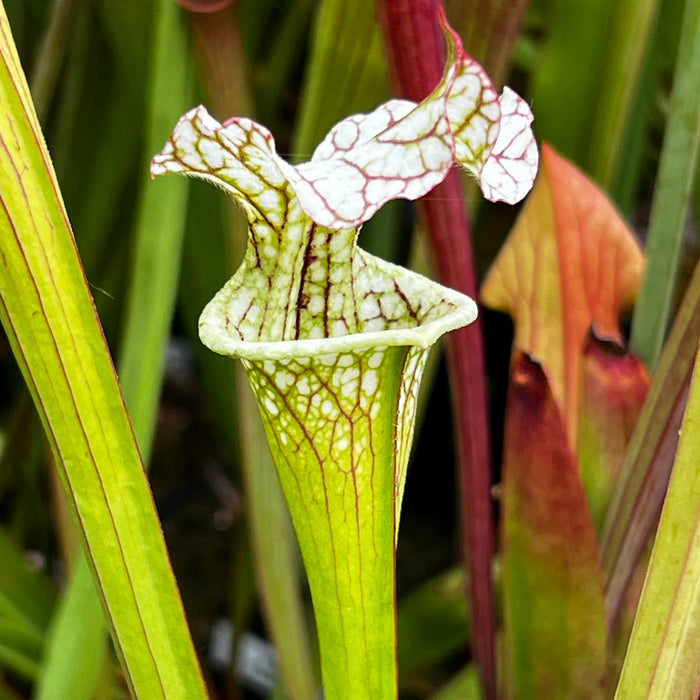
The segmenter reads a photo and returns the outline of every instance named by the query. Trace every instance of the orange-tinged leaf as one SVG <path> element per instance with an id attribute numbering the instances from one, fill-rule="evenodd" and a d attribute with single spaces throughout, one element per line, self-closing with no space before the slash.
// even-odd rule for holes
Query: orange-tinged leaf
<path id="1" fill-rule="evenodd" d="M 593 325 L 602 336 L 622 342 L 617 319 L 621 309 L 633 299 L 639 284 L 643 266 L 643 256 L 630 230 L 605 195 L 576 168 L 543 143 L 541 168 L 536 184 L 510 236 L 493 265 L 480 292 L 485 305 L 511 313 L 516 323 L 515 346 L 543 363 L 549 372 L 554 396 L 562 407 L 572 444 L 576 445 L 581 357 L 588 332 Z"/>
<path id="2" fill-rule="evenodd" d="M 595 534 L 575 459 L 570 447 L 562 414 L 551 390 L 549 379 L 544 368 L 524 353 L 515 350 L 507 408 L 504 460 L 503 590 L 505 619 L 505 657 L 508 698 L 602 698 L 605 672 L 606 629 L 602 573 Z"/>
<path id="3" fill-rule="evenodd" d="M 579 410 L 579 425 L 577 453 L 582 478 L 597 532 L 601 532 L 609 501 L 612 487 L 620 472 L 629 441 L 649 388 L 649 380 L 646 370 L 638 358 L 628 353 L 616 341 L 601 338 L 593 331 L 590 335 L 582 356 L 581 369 L 581 390 Z"/>

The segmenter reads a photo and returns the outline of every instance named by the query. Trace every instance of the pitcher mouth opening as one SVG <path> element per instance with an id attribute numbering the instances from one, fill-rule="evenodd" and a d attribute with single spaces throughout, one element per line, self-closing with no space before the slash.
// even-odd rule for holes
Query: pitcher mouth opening
<path id="1" fill-rule="evenodd" d="M 422 281 L 422 293 L 432 293 L 437 298 L 421 319 L 406 319 L 406 326 L 374 329 L 323 337 L 271 340 L 267 339 L 253 340 L 242 339 L 237 331 L 231 332 L 237 326 L 231 319 L 228 312 L 230 301 L 224 287 L 203 310 L 199 323 L 199 332 L 202 342 L 211 350 L 221 355 L 251 360 L 273 360 L 308 357 L 347 352 L 362 352 L 372 348 L 396 346 L 410 346 L 429 348 L 444 334 L 473 322 L 477 316 L 477 305 L 470 297 L 435 283 L 415 273 L 407 273 Z"/>

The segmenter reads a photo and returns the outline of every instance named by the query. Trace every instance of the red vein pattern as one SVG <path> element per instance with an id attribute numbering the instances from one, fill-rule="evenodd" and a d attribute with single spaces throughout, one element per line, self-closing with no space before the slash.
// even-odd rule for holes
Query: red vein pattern
<path id="1" fill-rule="evenodd" d="M 440 335 L 475 321 L 476 305 L 467 296 L 367 254 L 355 245 L 360 226 L 391 198 L 417 199 L 444 181 L 454 164 L 460 164 L 478 179 L 488 198 L 516 202 L 533 182 L 538 160 L 528 107 L 514 92 L 499 98 L 484 71 L 464 53 L 460 40 L 442 18 L 448 58 L 428 97 L 420 103 L 394 99 L 369 114 L 349 117 L 334 127 L 308 162 L 294 167 L 278 157 L 271 133 L 249 119 L 233 118 L 219 125 L 201 106 L 189 112 L 177 124 L 163 151 L 152 159 L 151 174 L 184 173 L 214 182 L 240 202 L 248 218 L 251 233 L 241 268 L 207 306 L 200 319 L 200 337 L 211 350 L 243 359 L 260 407 L 268 437 L 300 541 L 318 617 L 326 698 L 374 698 L 395 696 L 394 551 L 404 481 L 413 430 L 416 396 L 427 351 Z"/>

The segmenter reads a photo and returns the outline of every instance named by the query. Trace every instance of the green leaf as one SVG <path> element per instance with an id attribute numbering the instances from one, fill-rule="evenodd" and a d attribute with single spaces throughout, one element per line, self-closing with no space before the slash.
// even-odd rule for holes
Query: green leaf
<path id="1" fill-rule="evenodd" d="M 150 183 L 148 176 L 145 153 L 142 173 L 143 195 L 139 212 L 132 285 L 128 299 L 120 374 L 122 393 L 131 413 L 132 421 L 143 459 L 148 463 L 161 384 L 166 345 L 174 306 L 187 196 L 187 182 Z M 88 567 L 82 561 L 74 573 L 53 625 L 47 660 L 42 671 L 38 697 L 50 699 L 60 687 L 65 697 L 91 697 L 105 656 L 104 621 Z M 156 25 L 150 83 L 152 97 L 147 122 L 147 154 L 160 141 L 170 122 L 187 104 L 190 81 L 185 36 L 179 21 L 179 12 L 173 3 L 160 1 Z M 101 237 L 93 236 L 90 240 L 100 241 Z"/>
<path id="2" fill-rule="evenodd" d="M 0 560 L 3 564 L 0 568 L 0 666 L 30 678 L 36 678 L 43 652 L 44 640 L 56 594 L 41 573 L 30 569 L 23 555 L 5 532 L 0 529 Z"/>
<path id="3" fill-rule="evenodd" d="M 143 67 L 149 64 L 149 56 L 153 34 L 153 21 L 156 14 L 154 10 L 159 0 L 146 0 L 136 3 L 115 3 L 110 0 L 97 0 L 94 4 L 110 50 L 126 83 L 136 92 L 142 92 L 147 75 L 143 72 Z"/>
<path id="4" fill-rule="evenodd" d="M 149 462 L 168 340 L 176 299 L 187 207 L 189 183 L 185 180 L 168 179 L 151 182 L 147 176 L 150 154 L 158 148 L 175 118 L 191 103 L 192 63 L 179 11 L 170 0 L 159 0 L 154 39 L 154 53 L 151 64 L 150 97 L 147 113 L 147 125 L 141 175 L 143 187 L 137 223 L 131 282 L 123 331 L 119 373 L 120 382 L 144 462 Z"/>
<path id="5" fill-rule="evenodd" d="M 700 442 L 700 374 L 697 356 L 688 403 L 682 426 L 678 450 L 645 582 L 625 660 L 615 696 L 616 700 L 696 700 L 700 681 L 700 549 Z"/>
<path id="6" fill-rule="evenodd" d="M 314 0 L 288 0 L 284 6 L 286 11 L 283 17 L 279 17 L 279 8 L 274 9 L 276 21 L 263 24 L 263 43 L 267 43 L 272 29 L 276 31 L 274 41 L 270 42 L 271 49 L 266 61 L 265 81 L 256 92 L 256 104 L 259 114 L 266 119 L 274 119 L 276 124 L 280 117 L 280 112 L 285 106 L 291 78 L 303 58 L 302 48 L 308 32 L 315 4 Z"/>
<path id="7" fill-rule="evenodd" d="M 650 390 L 632 434 L 621 472 L 612 494 L 601 540 L 601 550 L 606 581 L 606 606 L 611 623 L 617 619 L 633 571 L 645 549 L 656 525 L 660 513 L 677 447 L 679 432 L 686 404 L 700 332 L 700 265 L 696 265 L 693 277 L 680 306 L 675 322 L 653 375 Z"/>
<path id="8" fill-rule="evenodd" d="M 479 680 L 475 667 L 471 666 L 467 666 L 458 673 L 444 686 L 436 693 L 430 696 L 430 700 L 481 700 L 482 696 Z"/>
<path id="9" fill-rule="evenodd" d="M 556 0 L 548 7 L 544 46 L 532 78 L 531 98 L 537 109 L 537 121 L 538 137 L 551 143 L 563 155 L 577 163 L 585 163 L 589 147 L 590 128 L 600 92 L 601 75 L 605 75 L 605 63 L 609 28 L 616 4 L 603 0 L 588 0 L 584 2 L 572 2 L 568 0 Z"/>
<path id="10" fill-rule="evenodd" d="M 425 673 L 425 669 L 460 649 L 468 646 L 470 622 L 465 592 L 468 586 L 463 568 L 454 568 L 438 575 L 409 593 L 399 601 L 397 624 L 398 640 L 398 654 L 401 688 L 410 685 L 412 679 L 419 678 Z"/>
<path id="11" fill-rule="evenodd" d="M 50 700 L 57 697 L 84 698 L 88 699 L 93 696 L 101 669 L 107 658 L 108 647 L 105 632 L 105 623 L 99 597 L 85 557 L 81 556 L 54 615 L 50 634 L 46 637 L 47 655 L 42 666 L 35 692 L 35 698 Z"/>
<path id="12" fill-rule="evenodd" d="M 148 698 L 202 698 L 205 693 L 138 451 L 117 383 L 116 378 L 77 256 L 68 221 L 14 47 L 4 10 L 0 12 L 0 97 L 4 116 L 0 124 L 0 318 L 41 416 L 63 483 L 77 515 L 111 626 L 133 693 Z"/>
<path id="13" fill-rule="evenodd" d="M 44 122 L 53 96 L 66 45 L 66 38 L 74 16 L 75 4 L 69 0 L 56 2 L 52 4 L 47 27 L 43 37 L 37 60 L 31 78 L 31 89 L 33 100 L 39 121 Z"/>
<path id="14" fill-rule="evenodd" d="M 700 1 L 688 0 L 686 4 L 668 119 L 652 206 L 649 233 L 646 250 L 648 260 L 634 316 L 630 345 L 650 369 L 656 364 L 665 338 L 670 311 L 671 300 L 676 284 L 680 250 L 697 164 L 698 147 L 700 142 Z"/>
<path id="15" fill-rule="evenodd" d="M 633 111 L 660 6 L 660 0 L 621 0 L 612 5 L 612 23 L 604 46 L 603 69 L 601 73 L 600 88 L 594 104 L 594 118 L 590 128 L 590 151 L 585 162 L 589 164 L 591 173 L 604 189 L 611 191 L 618 175 L 623 149 L 612 145 L 624 142 L 630 121 L 638 118 Z"/>
<path id="16" fill-rule="evenodd" d="M 348 114 L 369 111 L 388 95 L 387 69 L 383 54 L 382 38 L 374 14 L 374 3 L 369 0 L 356 0 L 350 3 L 343 0 L 325 0 L 321 4 L 316 18 L 298 120 L 295 132 L 293 152 L 297 161 L 307 160 L 319 142 L 336 122 Z M 357 41 L 358 36 L 364 37 L 364 41 Z"/>

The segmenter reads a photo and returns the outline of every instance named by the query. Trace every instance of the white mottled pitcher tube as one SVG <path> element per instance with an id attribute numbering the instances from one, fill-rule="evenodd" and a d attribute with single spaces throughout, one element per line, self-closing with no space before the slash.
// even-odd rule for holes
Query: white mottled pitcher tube
<path id="1" fill-rule="evenodd" d="M 396 696 L 395 630 L 394 609 L 395 544 L 402 493 L 414 424 L 416 396 L 429 347 L 445 330 L 467 324 L 477 315 L 473 300 L 400 268 L 393 267 L 356 249 L 360 261 L 350 268 L 372 273 L 358 273 L 354 288 L 359 291 L 359 281 L 368 276 L 384 293 L 369 292 L 355 298 L 352 313 L 359 322 L 359 332 L 338 337 L 259 343 L 240 341 L 226 310 L 235 305 L 226 287 L 202 314 L 200 329 L 203 341 L 221 352 L 229 341 L 243 361 L 258 402 L 268 440 L 299 539 L 315 607 L 322 654 L 333 654 L 334 674 L 323 674 L 326 698 L 388 698 Z M 323 297 L 333 299 L 332 289 Z"/>
<path id="2" fill-rule="evenodd" d="M 529 107 L 508 87 L 499 98 L 481 67 L 464 54 L 460 41 L 443 20 L 449 55 L 444 75 L 434 92 L 420 104 L 394 99 L 369 114 L 349 117 L 335 126 L 307 163 L 293 167 L 278 157 L 270 131 L 249 119 L 235 118 L 219 125 L 201 106 L 182 117 L 162 152 L 152 159 L 151 174 L 184 173 L 214 182 L 240 202 L 249 220 L 249 240 L 242 266 L 202 312 L 199 337 L 214 352 L 242 359 L 257 399 L 269 443 L 300 542 L 317 618 L 326 700 L 389 700 L 397 696 L 394 579 L 395 547 L 404 481 L 414 426 L 416 395 L 428 350 L 442 334 L 471 323 L 477 315 L 473 300 L 405 269 L 373 257 L 356 246 L 359 227 L 391 198 L 417 199 L 442 181 L 455 162 L 465 166 L 478 180 L 487 198 L 515 203 L 532 187 L 538 160 Z"/>
<path id="3" fill-rule="evenodd" d="M 428 349 L 442 333 L 473 321 L 477 309 L 471 299 L 352 247 L 353 257 L 342 267 L 352 273 L 352 281 L 338 275 L 339 290 L 332 283 L 318 292 L 326 305 L 303 309 L 315 318 L 310 328 L 351 325 L 356 332 L 344 335 L 273 342 L 251 342 L 241 339 L 240 326 L 232 322 L 240 291 L 234 278 L 204 310 L 200 323 L 201 340 L 218 352 L 234 354 L 242 359 L 259 405 L 266 434 L 297 532 L 315 606 L 322 655 L 333 654 L 334 673 L 323 675 L 326 698 L 390 698 L 396 696 L 395 629 L 395 591 L 394 580 L 395 546 L 401 500 L 414 423 L 416 397 Z M 344 309 L 351 321 L 335 313 L 328 317 L 329 309 Z M 347 289 L 353 289 L 352 297 L 339 299 Z"/>

